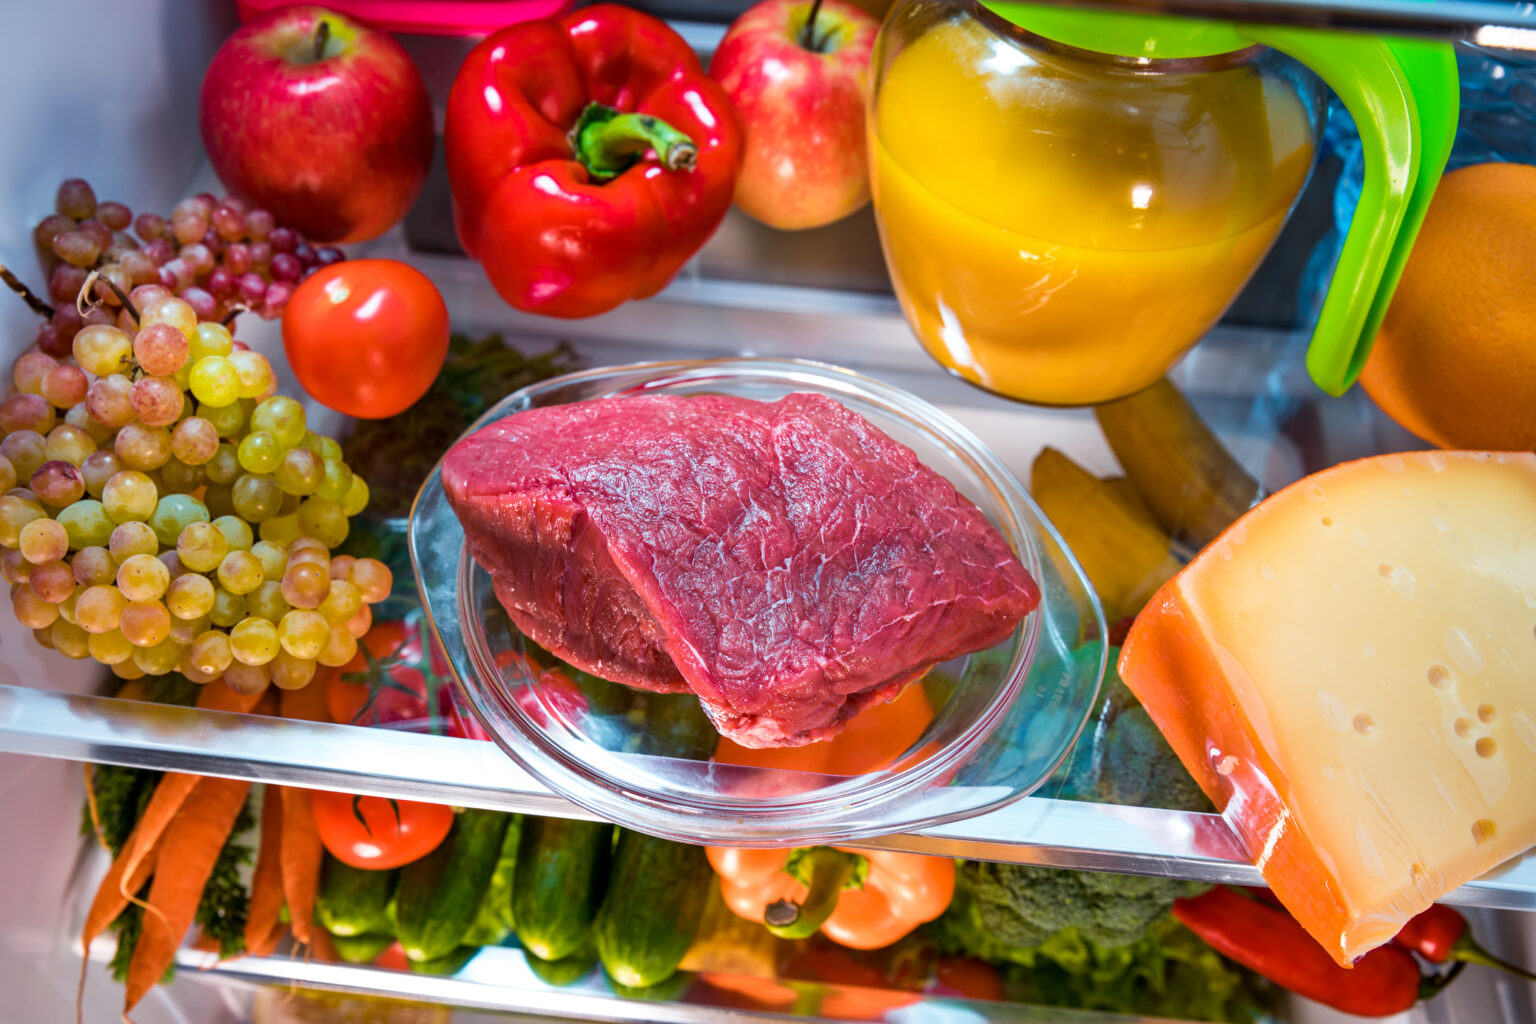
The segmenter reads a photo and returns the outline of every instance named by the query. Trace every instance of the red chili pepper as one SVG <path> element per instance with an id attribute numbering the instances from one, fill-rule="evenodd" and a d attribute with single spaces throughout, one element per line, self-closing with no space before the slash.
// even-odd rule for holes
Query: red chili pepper
<path id="1" fill-rule="evenodd" d="M 1393 940 L 1393 945 L 1416 953 L 1432 963 L 1441 964 L 1451 960 L 1487 966 L 1508 972 L 1529 981 L 1536 981 L 1536 973 L 1501 960 L 1483 948 L 1473 937 L 1463 916 L 1452 907 L 1433 903 L 1428 909 L 1410 920 Z"/>
<path id="2" fill-rule="evenodd" d="M 450 91 L 444 137 L 459 238 L 505 300 L 520 310 L 570 318 L 594 315 L 660 290 L 714 231 L 731 203 L 744 135 L 728 95 L 705 73 L 692 49 L 676 32 L 654 17 L 610 3 L 577 10 L 561 19 L 523 22 L 489 36 L 468 55 Z"/>
<path id="3" fill-rule="evenodd" d="M 1179 920 L 1222 954 L 1293 992 L 1342 1011 L 1368 1017 L 1390 1016 L 1438 993 L 1458 972 L 1423 977 L 1412 955 L 1399 947 L 1384 946 L 1367 953 L 1350 968 L 1343 967 L 1286 912 L 1219 886 L 1196 898 L 1177 900 L 1172 911 Z"/>

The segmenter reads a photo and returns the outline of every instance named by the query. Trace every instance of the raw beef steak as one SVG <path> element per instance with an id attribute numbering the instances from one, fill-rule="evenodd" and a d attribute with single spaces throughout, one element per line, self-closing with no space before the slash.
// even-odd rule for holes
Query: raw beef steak
<path id="1" fill-rule="evenodd" d="M 572 665 L 609 680 L 655 691 L 695 691 L 720 733 L 747 747 L 794 746 L 830 736 L 863 707 L 893 696 L 934 663 L 1001 642 L 1038 602 L 1038 587 L 981 512 L 907 449 L 829 397 L 795 393 L 772 403 L 722 396 L 638 396 L 532 409 L 495 422 L 454 446 L 445 460 L 442 480 L 476 559 L 493 577 L 498 596 L 524 634 Z"/>

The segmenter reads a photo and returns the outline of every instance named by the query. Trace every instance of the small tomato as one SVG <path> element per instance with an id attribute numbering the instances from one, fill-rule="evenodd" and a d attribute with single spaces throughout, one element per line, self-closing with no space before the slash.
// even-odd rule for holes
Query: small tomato
<path id="1" fill-rule="evenodd" d="M 290 297 L 283 314 L 282 329 L 285 351 L 298 381 L 312 397 L 331 408 L 356 418 L 385 418 L 404 411 L 425 394 L 443 366 L 448 351 L 449 323 L 446 304 L 427 276 L 403 262 L 383 259 L 346 260 L 320 269 L 304 280 Z"/>
<path id="2" fill-rule="evenodd" d="M 327 850 L 342 862 L 361 869 L 386 870 L 410 863 L 433 851 L 446 838 L 455 817 L 450 806 L 328 791 L 315 790 L 312 795 L 312 812 L 319 837 Z"/>

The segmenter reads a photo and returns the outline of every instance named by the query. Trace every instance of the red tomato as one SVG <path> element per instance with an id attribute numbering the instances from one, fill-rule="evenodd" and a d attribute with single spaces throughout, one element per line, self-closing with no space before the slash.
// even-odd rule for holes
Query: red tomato
<path id="1" fill-rule="evenodd" d="M 400 971 L 409 970 L 410 964 L 408 957 L 401 944 L 397 941 L 389 946 L 372 961 L 373 966 Z"/>
<path id="2" fill-rule="evenodd" d="M 449 322 L 445 302 L 427 277 L 411 266 L 391 259 L 346 260 L 317 270 L 294 290 L 283 313 L 282 330 L 285 350 L 298 381 L 310 395 L 327 406 L 357 418 L 385 418 L 403 411 L 422 397 L 441 370 L 448 350 Z"/>
<path id="3" fill-rule="evenodd" d="M 449 833 L 454 816 L 450 806 L 317 790 L 312 792 L 312 813 L 322 843 L 333 856 L 347 864 L 364 869 L 385 870 L 413 862 L 434 850 Z"/>
<path id="4" fill-rule="evenodd" d="M 401 621 L 384 621 L 376 624 L 360 641 L 359 650 L 352 660 L 339 668 L 326 669 L 325 687 L 328 713 L 333 721 L 342 724 L 381 726 L 426 719 L 429 711 L 425 676 L 418 666 L 423 662 L 419 634 Z M 370 656 L 375 664 L 371 672 L 369 664 Z"/>
<path id="5" fill-rule="evenodd" d="M 424 725 L 432 718 L 429 688 L 436 691 L 436 718 L 448 736 L 485 740 L 489 738 L 472 714 L 465 708 L 450 675 L 446 659 L 436 643 L 429 642 L 426 654 L 422 650 L 424 635 L 417 622 L 383 621 L 374 626 L 361 640 L 358 654 L 344 666 L 322 670 L 328 716 L 336 723 L 384 727 L 404 727 L 405 723 Z"/>

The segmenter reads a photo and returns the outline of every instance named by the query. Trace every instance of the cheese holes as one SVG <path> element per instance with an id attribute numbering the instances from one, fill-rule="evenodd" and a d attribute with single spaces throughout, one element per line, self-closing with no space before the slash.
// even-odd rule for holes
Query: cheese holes
<path id="1" fill-rule="evenodd" d="M 1474 748 L 1479 757 L 1486 759 L 1496 756 L 1497 752 L 1497 743 L 1493 738 L 1485 736 L 1477 740 Z"/>
<path id="2" fill-rule="evenodd" d="M 1498 714 L 1497 710 L 1493 705 L 1485 703 L 1481 705 L 1477 708 L 1477 713 L 1479 720 L 1486 724 L 1492 724 L 1496 719 Z"/>
<path id="3" fill-rule="evenodd" d="M 1372 734 L 1376 731 L 1376 724 L 1372 716 L 1368 713 L 1364 712 L 1360 712 L 1354 716 L 1353 723 L 1353 727 L 1356 732 L 1363 736 L 1368 736 Z"/>
<path id="4" fill-rule="evenodd" d="M 1453 728 L 1458 737 L 1465 739 L 1471 736 L 1473 727 L 1470 719 L 1463 717 L 1459 717 L 1454 721 Z"/>
<path id="5" fill-rule="evenodd" d="M 1479 819 L 1473 823 L 1471 831 L 1475 843 L 1482 844 L 1490 841 L 1496 836 L 1496 823 L 1490 819 Z"/>
<path id="6" fill-rule="evenodd" d="M 1434 688 L 1442 690 L 1449 688 L 1454 680 L 1454 673 L 1446 666 L 1438 663 L 1430 665 L 1427 671 L 1427 677 L 1429 682 Z"/>

